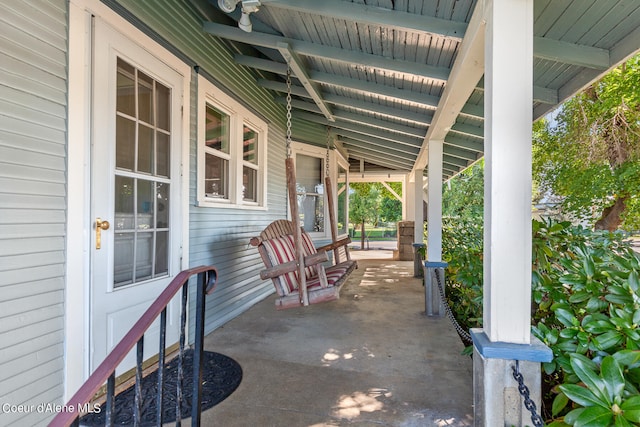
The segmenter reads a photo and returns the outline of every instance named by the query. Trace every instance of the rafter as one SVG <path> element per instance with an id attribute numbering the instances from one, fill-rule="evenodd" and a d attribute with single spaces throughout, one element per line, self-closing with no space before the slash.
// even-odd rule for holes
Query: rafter
<path id="1" fill-rule="evenodd" d="M 484 143 L 476 140 L 471 140 L 463 138 L 453 135 L 450 133 L 444 138 L 444 143 L 453 146 L 481 153 L 484 151 Z"/>
<path id="2" fill-rule="evenodd" d="M 287 43 L 278 43 L 277 48 L 285 60 L 289 65 L 293 71 L 294 74 L 302 84 L 305 89 L 328 121 L 332 122 L 335 120 L 331 111 L 325 103 L 319 91 L 319 89 L 314 83 L 309 80 L 307 73 L 301 61 L 295 53 L 291 49 Z"/>
<path id="3" fill-rule="evenodd" d="M 392 119 L 428 126 L 433 112 L 433 108 L 422 108 L 423 112 L 416 112 L 401 110 L 387 106 L 328 93 L 324 93 L 323 98 L 326 103 L 347 107 L 353 109 L 360 110 L 367 113 L 377 114 Z M 252 68 L 269 72 L 280 75 L 286 75 L 287 68 L 286 64 L 273 61 L 267 59 L 257 58 L 245 55 L 236 55 L 235 59 L 237 63 Z M 286 86 L 271 86 L 270 89 L 277 90 L 281 88 L 286 90 Z"/>
<path id="4" fill-rule="evenodd" d="M 378 26 L 389 29 L 445 38 L 460 41 L 465 37 L 467 30 L 467 23 L 459 22 L 366 5 L 335 0 L 324 0 L 320 2 L 313 0 L 261 0 L 266 7 L 286 9 L 299 12 L 323 16 L 367 25 Z M 537 58 L 600 70 L 606 70 L 611 64 L 608 50 L 542 37 L 534 37 L 534 56 Z"/>
<path id="5" fill-rule="evenodd" d="M 422 137 L 413 137 L 392 132 L 387 131 L 380 128 L 366 125 L 356 124 L 342 120 L 337 120 L 332 123 L 327 123 L 327 120 L 315 114 L 294 111 L 294 117 L 325 125 L 329 125 L 336 129 L 343 129 L 369 136 L 390 141 L 400 145 L 406 145 L 412 147 L 419 147 Z"/>
<path id="6" fill-rule="evenodd" d="M 383 167 L 404 170 L 409 170 L 413 160 L 398 159 L 388 153 L 372 150 L 364 143 L 357 141 L 344 141 L 345 146 L 347 147 L 354 158 L 366 158 L 368 163 L 373 163 Z"/>
<path id="7" fill-rule="evenodd" d="M 344 121 L 359 124 L 376 128 L 395 132 L 417 138 L 423 138 L 428 126 L 414 127 L 388 121 L 377 119 L 373 117 L 349 112 L 340 110 L 334 110 L 333 114 L 335 118 Z M 292 107 L 301 110 L 321 114 L 320 110 L 315 104 L 300 100 L 292 100 Z M 277 97 L 276 101 L 282 104 L 286 104 L 286 98 L 282 97 Z"/>
<path id="8" fill-rule="evenodd" d="M 401 115 L 398 115 L 398 110 L 392 108 L 331 94 L 324 95 L 325 102 L 361 109 L 372 112 L 396 117 L 400 119 L 428 125 L 430 121 L 430 114 L 434 111 L 439 98 L 429 95 L 417 94 L 393 87 L 389 87 L 354 79 L 318 72 L 313 72 L 308 75 L 311 81 L 358 92 L 364 94 L 371 94 L 383 96 L 390 100 L 398 102 L 410 102 L 413 106 L 425 110 L 425 115 L 408 111 L 402 111 Z M 239 63 L 246 66 L 279 74 L 286 74 L 286 65 L 265 59 L 248 57 L 243 55 L 238 55 L 234 58 Z M 460 112 L 461 115 L 477 120 L 483 120 L 483 106 L 465 105 Z M 278 83 L 259 80 L 259 84 L 270 89 L 279 91 L 286 92 L 286 86 Z"/>
<path id="9" fill-rule="evenodd" d="M 253 32 L 249 33 L 233 27 L 212 22 L 203 22 L 203 30 L 215 36 L 234 41 L 267 48 L 278 49 L 278 43 L 286 43 L 290 45 L 292 50 L 301 55 L 311 56 L 341 63 L 354 67 L 354 64 L 364 64 L 368 67 L 392 73 L 399 73 L 445 82 L 450 74 L 448 68 L 425 65 L 414 62 L 387 58 L 377 55 L 349 50 L 277 36 L 265 33 Z"/>
<path id="10" fill-rule="evenodd" d="M 411 161 L 416 158 L 415 154 L 412 154 L 379 146 L 380 145 L 373 145 L 361 140 L 347 137 L 342 135 L 341 141 L 345 144 L 349 144 L 353 146 L 357 146 L 372 152 L 383 154 L 383 155 L 395 158 L 404 162 Z"/>
<path id="11" fill-rule="evenodd" d="M 469 162 L 463 159 L 461 159 L 457 157 L 451 156 L 445 153 L 443 156 L 443 161 L 450 164 L 465 168 L 468 166 Z"/>
<path id="12" fill-rule="evenodd" d="M 457 147 L 452 146 L 445 143 L 443 147 L 443 153 L 466 160 L 473 161 L 477 160 L 479 153 L 474 151 L 464 149 Z"/>
<path id="13" fill-rule="evenodd" d="M 390 141 L 378 138 L 368 136 L 355 132 L 343 129 L 334 129 L 335 134 L 345 137 L 341 139 L 343 140 L 346 138 L 359 141 L 378 147 L 384 148 L 398 153 L 399 154 L 408 154 L 408 158 L 415 158 L 418 152 L 418 147 L 405 147 L 399 146 Z"/>
<path id="14" fill-rule="evenodd" d="M 609 51 L 603 49 L 555 40 L 542 37 L 534 37 L 534 57 L 578 66 L 582 66 L 593 69 L 606 70 L 610 65 Z"/>
<path id="15" fill-rule="evenodd" d="M 336 0 L 261 0 L 266 7 L 280 8 L 329 17 L 367 25 L 382 26 L 386 28 L 403 31 L 409 31 L 416 34 L 444 37 L 453 40 L 460 41 L 464 36 L 466 28 L 466 23 L 453 21 L 417 14 L 408 13 L 380 7 L 375 7 Z"/>
<path id="16" fill-rule="evenodd" d="M 364 94 L 373 94 L 384 97 L 390 100 L 426 107 L 434 109 L 438 105 L 439 98 L 431 95 L 413 92 L 412 91 L 361 80 L 317 71 L 314 71 L 309 74 L 313 80 L 320 83 L 353 91 Z"/>
<path id="17" fill-rule="evenodd" d="M 258 79 L 257 82 L 259 86 L 272 90 L 279 92 L 286 93 L 287 91 L 287 86 L 285 83 L 277 82 L 272 80 L 264 79 Z M 290 89 L 292 95 L 294 95 L 306 98 L 310 98 L 310 96 L 304 88 L 296 85 L 292 85 Z"/>

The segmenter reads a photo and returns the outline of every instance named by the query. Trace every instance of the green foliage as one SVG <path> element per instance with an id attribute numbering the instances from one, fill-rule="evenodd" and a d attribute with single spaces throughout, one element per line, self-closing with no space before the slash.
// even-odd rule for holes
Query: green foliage
<path id="1" fill-rule="evenodd" d="M 380 201 L 380 191 L 377 186 L 374 186 L 367 183 L 358 183 L 350 185 L 354 192 L 350 195 L 349 212 L 349 217 L 351 222 L 355 224 L 370 223 L 375 223 L 378 219 L 378 213 Z"/>
<path id="2" fill-rule="evenodd" d="M 585 426 L 634 425 L 640 412 L 640 332 L 637 327 L 640 322 L 640 257 L 622 240 L 623 235 L 604 232 L 595 232 L 572 226 L 567 222 L 533 222 L 533 297 L 535 308 L 533 318 L 533 333 L 553 350 L 554 360 L 543 365 L 546 400 L 554 402 L 546 408 L 548 417 L 554 419 L 550 426 Z"/>
<path id="3" fill-rule="evenodd" d="M 402 220 L 402 204 L 389 189 L 380 183 L 352 183 L 350 186 L 351 190 L 349 215 L 352 223 L 357 224 L 362 224 L 363 220 L 367 223 L 376 224 L 380 221 L 387 222 L 396 222 Z M 398 195 L 402 196 L 402 183 L 398 182 L 391 182 L 386 184 Z M 364 212 L 364 209 L 370 209 L 370 212 Z M 353 208 L 354 203 L 357 205 Z"/>
<path id="4" fill-rule="evenodd" d="M 569 223 L 550 221 L 533 221 L 532 274 L 533 305 L 532 310 L 533 333 L 553 350 L 553 362 L 543 364 L 543 410 L 550 427 L 569 426 L 624 426 L 640 424 L 640 256 L 625 242 L 622 233 L 596 232 Z M 444 259 L 450 264 L 447 273 L 448 299 L 459 323 L 466 327 L 480 326 L 482 321 L 482 226 L 476 222 L 463 221 L 458 218 L 444 218 L 443 245 Z"/>
<path id="5" fill-rule="evenodd" d="M 395 198 L 382 197 L 380 205 L 380 220 L 388 223 L 401 221 L 402 217 L 402 202 L 394 197 Z"/>
<path id="6" fill-rule="evenodd" d="M 627 202 L 621 218 L 623 228 L 629 230 L 638 228 L 640 221 L 640 203 L 637 198 L 640 185 L 640 79 L 640 54 L 565 103 L 551 122 L 541 121 L 534 124 L 533 143 L 533 164 L 534 180 L 539 184 L 541 193 L 551 193 L 562 197 L 562 210 L 575 217 L 593 224 L 619 199 Z"/>
<path id="7" fill-rule="evenodd" d="M 380 192 L 379 187 L 368 183 L 359 183 L 357 184 L 352 184 L 353 193 L 350 194 L 349 213 L 350 220 L 354 225 L 354 230 L 359 223 L 362 234 L 360 238 L 361 244 L 361 248 L 364 249 L 365 237 L 364 232 L 366 223 L 376 224 L 378 220 L 380 200 Z"/>
<path id="8" fill-rule="evenodd" d="M 446 216 L 464 218 L 471 221 L 482 222 L 483 215 L 484 191 L 484 160 L 482 160 L 470 168 L 467 169 L 446 183 L 443 188 L 443 215 Z"/>
<path id="9" fill-rule="evenodd" d="M 446 293 L 448 302 L 458 322 L 465 329 L 481 326 L 482 318 L 482 285 L 483 263 L 483 210 L 484 160 L 448 181 L 443 188 L 443 228 L 442 232 L 443 260 L 449 264 L 446 270 Z"/>
<path id="10" fill-rule="evenodd" d="M 483 228 L 481 223 L 472 219 L 445 217 L 443 221 L 443 260 L 449 264 L 446 270 L 446 293 L 448 302 L 457 320 L 465 329 L 480 326 L 482 321 L 482 285 L 483 263 Z"/>

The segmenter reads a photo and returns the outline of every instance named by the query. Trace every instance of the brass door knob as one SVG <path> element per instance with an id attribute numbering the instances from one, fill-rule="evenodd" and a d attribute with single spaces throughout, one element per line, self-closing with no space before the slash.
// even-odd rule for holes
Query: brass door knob
<path id="1" fill-rule="evenodd" d="M 105 221 L 101 220 L 101 218 L 96 218 L 96 249 L 101 249 L 101 231 L 103 230 L 107 230 L 111 227 L 109 222 L 105 220 Z"/>

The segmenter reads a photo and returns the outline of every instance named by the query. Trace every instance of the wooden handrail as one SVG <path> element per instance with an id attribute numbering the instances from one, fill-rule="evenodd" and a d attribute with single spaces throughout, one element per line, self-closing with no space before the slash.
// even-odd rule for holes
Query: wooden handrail
<path id="1" fill-rule="evenodd" d="M 207 295 L 213 291 L 217 278 L 217 271 L 215 267 L 209 266 L 200 266 L 180 272 L 151 305 L 90 376 L 87 380 L 66 404 L 65 408 L 77 408 L 82 407 L 91 400 L 99 389 L 104 385 L 107 380 L 115 371 L 117 367 L 142 337 L 154 321 L 167 306 L 176 294 L 187 282 L 191 276 L 202 273 L 206 274 L 205 282 Z M 50 423 L 48 427 L 68 427 L 79 415 L 77 411 L 62 411 L 57 414 Z"/>

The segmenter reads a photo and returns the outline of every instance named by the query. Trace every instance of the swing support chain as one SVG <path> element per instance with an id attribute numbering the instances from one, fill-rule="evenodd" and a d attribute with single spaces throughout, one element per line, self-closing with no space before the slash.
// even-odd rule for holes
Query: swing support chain
<path id="1" fill-rule="evenodd" d="M 327 130 L 326 149 L 325 170 L 325 177 L 329 177 L 330 175 L 330 165 L 329 167 L 330 161 L 331 137 L 331 126 L 327 126 Z"/>
<path id="2" fill-rule="evenodd" d="M 286 151 L 286 157 L 290 158 L 292 153 L 291 144 L 292 130 L 291 132 L 292 126 L 291 122 L 292 116 L 291 112 L 292 108 L 291 104 L 292 100 L 291 95 L 291 69 L 288 65 L 287 69 L 286 82 L 287 87 L 286 102 Z"/>

